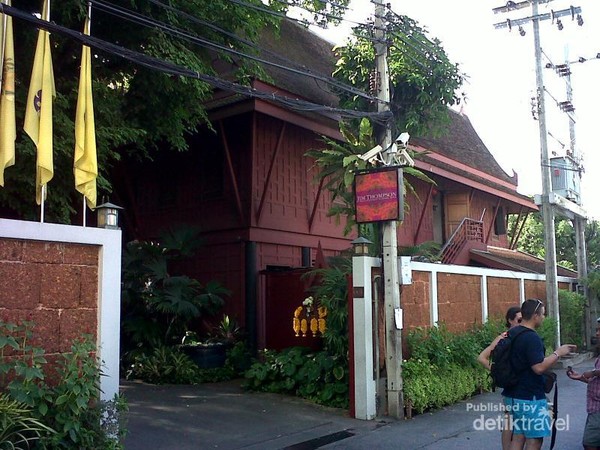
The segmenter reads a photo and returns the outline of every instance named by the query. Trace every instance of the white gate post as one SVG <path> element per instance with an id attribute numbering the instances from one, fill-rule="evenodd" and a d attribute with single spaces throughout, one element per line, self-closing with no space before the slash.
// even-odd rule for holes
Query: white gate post
<path id="1" fill-rule="evenodd" d="M 351 388 L 354 396 L 354 414 L 356 419 L 371 420 L 376 417 L 376 382 L 374 374 L 373 321 L 371 267 L 379 265 L 379 259 L 365 256 L 354 256 L 353 261 L 353 268 L 352 277 L 353 281 L 352 308 L 353 313 L 349 320 L 351 320 L 353 335 L 353 346 L 352 350 L 353 354 L 354 384 Z"/>

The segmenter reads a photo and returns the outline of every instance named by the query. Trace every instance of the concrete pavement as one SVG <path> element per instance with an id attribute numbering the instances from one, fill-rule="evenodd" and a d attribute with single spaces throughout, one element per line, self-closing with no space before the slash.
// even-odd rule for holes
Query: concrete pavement
<path id="1" fill-rule="evenodd" d="M 350 418 L 345 411 L 321 407 L 297 398 L 274 394 L 250 393 L 241 390 L 239 381 L 193 386 L 157 386 L 125 381 L 121 386 L 129 404 L 126 445 L 126 450 L 248 449 L 252 450 L 287 449 L 291 450 L 326 449 L 390 449 L 409 450 L 500 449 L 500 433 L 494 423 L 500 413 L 498 409 L 501 401 L 499 393 L 486 393 L 437 411 L 416 416 L 411 420 L 395 420 L 387 418 L 373 421 L 363 421 Z M 559 401 L 558 423 L 562 429 L 558 432 L 555 450 L 579 450 L 585 421 L 585 384 L 568 379 L 563 369 L 558 369 Z M 593 359 L 574 365 L 577 371 L 593 368 Z M 542 448 L 549 449 L 549 438 Z"/>

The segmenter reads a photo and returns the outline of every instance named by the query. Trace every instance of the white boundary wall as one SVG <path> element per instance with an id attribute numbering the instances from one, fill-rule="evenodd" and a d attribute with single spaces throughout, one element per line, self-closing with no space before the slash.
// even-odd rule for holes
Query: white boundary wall
<path id="1" fill-rule="evenodd" d="M 103 375 L 100 379 L 101 396 L 102 400 L 112 400 L 119 391 L 119 347 L 120 325 L 121 291 L 121 231 L 88 227 L 0 219 L 0 237 L 7 238 L 78 244 L 100 245 L 98 273 L 98 340 L 97 344 L 98 352 L 98 357 L 103 364 L 102 369 Z"/>
<path id="2" fill-rule="evenodd" d="M 371 420 L 376 417 L 377 382 L 375 378 L 375 367 L 373 331 L 376 326 L 373 322 L 373 294 L 372 269 L 381 267 L 381 259 L 372 257 L 353 257 L 353 318 L 354 340 L 353 345 L 354 373 L 355 377 L 354 384 L 351 388 L 355 406 L 355 419 Z M 441 273 L 481 276 L 481 312 L 482 322 L 488 321 L 488 302 L 487 277 L 515 279 L 519 281 L 520 304 L 525 301 L 525 280 L 545 281 L 545 275 L 541 274 L 465 266 L 418 262 L 410 261 L 410 257 L 399 257 L 398 265 L 400 284 L 412 284 L 412 272 L 425 272 L 429 274 L 430 286 L 430 326 L 437 326 L 439 320 L 437 275 Z M 577 278 L 557 277 L 558 282 L 568 283 L 572 285 L 578 282 Z M 403 317 L 399 317 L 399 323 L 403 324 Z"/>
<path id="3" fill-rule="evenodd" d="M 410 267 L 411 271 L 428 272 L 430 279 L 430 291 L 431 307 L 430 311 L 431 325 L 437 326 L 439 318 L 438 311 L 438 305 L 437 284 L 438 274 L 443 273 L 478 276 L 481 277 L 481 288 L 482 322 L 486 322 L 488 318 L 487 277 L 514 279 L 519 280 L 519 288 L 520 304 L 525 301 L 525 280 L 538 281 L 545 281 L 545 274 L 530 273 L 507 270 L 494 269 L 456 265 L 450 265 L 418 262 L 410 261 Z M 578 284 L 577 278 L 564 277 L 560 276 L 556 280 L 561 283 Z"/>

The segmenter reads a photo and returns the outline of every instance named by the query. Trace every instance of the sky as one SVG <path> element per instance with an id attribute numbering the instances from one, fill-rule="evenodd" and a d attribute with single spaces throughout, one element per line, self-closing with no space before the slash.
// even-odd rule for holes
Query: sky
<path id="1" fill-rule="evenodd" d="M 518 174 L 519 192 L 528 195 L 541 194 L 540 140 L 539 122 L 533 119 L 531 101 L 536 89 L 533 28 L 531 22 L 523 25 L 525 36 L 521 36 L 517 29 L 494 29 L 495 23 L 531 16 L 531 7 L 495 15 L 492 9 L 506 4 L 505 0 L 391 0 L 392 9 L 396 12 L 411 17 L 428 30 L 430 38 L 437 37 L 450 58 L 469 77 L 461 89 L 466 95 L 463 112 L 467 115 L 486 146 L 509 175 L 514 171 Z M 582 156 L 584 169 L 581 188 L 582 205 L 591 219 L 600 220 L 600 201 L 596 200 L 595 194 L 600 191 L 600 152 L 596 147 L 596 129 L 599 125 L 600 91 L 600 60 L 595 57 L 600 51 L 600 0 L 553 0 L 539 6 L 539 14 L 567 9 L 572 5 L 582 7 L 583 26 L 579 26 L 569 16 L 561 18 L 564 28 L 559 32 L 557 25 L 550 20 L 540 21 L 540 40 L 543 53 L 543 67 L 547 63 L 562 64 L 567 60 L 571 62 L 583 57 L 586 61 L 571 64 L 576 144 L 577 152 Z M 568 116 L 559 110 L 557 102 L 566 100 L 566 83 L 551 69 L 543 69 L 544 85 L 549 93 L 545 96 L 547 128 L 551 135 L 547 139 L 550 156 L 564 156 L 570 141 Z M 374 10 L 374 5 L 368 0 L 353 0 L 345 18 L 363 23 Z M 334 42 L 343 43 L 348 33 L 350 24 L 346 23 L 343 27 L 318 33 Z"/>

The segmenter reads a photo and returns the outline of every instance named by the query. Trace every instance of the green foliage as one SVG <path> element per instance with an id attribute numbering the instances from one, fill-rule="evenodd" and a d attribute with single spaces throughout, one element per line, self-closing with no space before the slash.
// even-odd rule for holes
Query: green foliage
<path id="1" fill-rule="evenodd" d="M 540 327 L 536 331 L 541 338 L 544 344 L 546 354 L 549 354 L 553 352 L 555 348 L 556 334 L 556 320 L 548 317 L 546 317 Z"/>
<path id="2" fill-rule="evenodd" d="M 33 323 L 26 321 L 19 325 L 0 321 L 0 391 L 8 391 L 13 399 L 32 408 L 37 407 L 41 415 L 45 413 L 50 398 L 43 384 L 44 376 L 43 367 L 47 362 L 45 358 L 43 349 L 38 348 L 31 345 Z"/>
<path id="3" fill-rule="evenodd" d="M 196 384 L 198 380 L 197 366 L 188 356 L 178 351 L 176 347 L 169 347 L 160 345 L 146 353 L 140 352 L 134 355 L 131 363 L 126 374 L 128 379 L 140 379 L 150 383 L 159 384 Z"/>
<path id="4" fill-rule="evenodd" d="M 491 385 L 488 373 L 476 360 L 478 355 L 504 328 L 500 320 L 491 320 L 482 326 L 476 326 L 465 333 L 451 333 L 444 326 L 428 328 L 416 328 L 408 334 L 406 342 L 408 349 L 408 359 L 402 362 L 405 402 L 419 414 L 428 409 L 441 407 L 461 400 L 483 390 L 490 389 Z"/>
<path id="5" fill-rule="evenodd" d="M 333 357 L 324 352 L 311 352 L 307 347 L 292 347 L 279 352 L 265 350 L 262 354 L 263 362 L 256 362 L 245 373 L 246 382 L 244 388 L 258 391 L 289 394 L 306 398 L 319 404 L 341 408 L 347 408 L 349 400 L 348 388 L 349 384 L 347 362 L 346 358 Z"/>
<path id="6" fill-rule="evenodd" d="M 555 233 L 557 262 L 565 267 L 573 269 L 577 268 L 576 243 L 574 227 L 569 219 L 562 217 L 555 218 Z M 528 216 L 520 236 L 517 247 L 520 250 L 538 257 L 543 258 L 545 254 L 544 239 L 544 230 L 541 213 L 537 212 Z M 595 267 L 600 265 L 600 223 L 597 221 L 587 221 L 584 234 L 588 267 Z M 512 234 L 516 231 L 516 216 L 509 216 L 509 233 Z"/>
<path id="7" fill-rule="evenodd" d="M 584 315 L 584 311 L 585 297 L 580 294 L 563 290 L 559 290 L 560 336 L 561 334 L 561 343 L 568 343 L 577 345 L 580 348 L 584 347 L 583 325 L 585 320 Z"/>
<path id="8" fill-rule="evenodd" d="M 426 360 L 412 358 L 402 363 L 404 399 L 408 407 L 413 409 L 419 414 L 429 409 L 436 409 L 459 401 L 469 397 L 475 393 L 490 387 L 486 371 L 481 367 L 464 367 L 453 364 L 439 366 Z"/>
<path id="9" fill-rule="evenodd" d="M 589 272 L 586 280 L 583 280 L 591 291 L 596 297 L 600 297 L 600 271 L 597 267 L 595 270 Z"/>
<path id="10" fill-rule="evenodd" d="M 464 79 L 457 66 L 450 62 L 439 40 L 428 38 L 426 30 L 420 27 L 416 21 L 405 16 L 388 16 L 386 28 L 391 44 L 388 60 L 390 75 L 391 105 L 396 127 L 393 133 L 397 135 L 396 131 L 407 131 L 412 134 L 421 135 L 431 132 L 448 120 L 448 106 L 458 102 L 455 92 L 461 85 Z M 334 76 L 345 82 L 367 91 L 370 77 L 375 68 L 375 59 L 372 32 L 369 26 L 359 26 L 353 29 L 355 37 L 350 39 L 346 45 L 335 48 L 338 61 Z M 366 99 L 340 93 L 341 105 L 351 109 L 367 110 L 369 106 Z"/>
<path id="11" fill-rule="evenodd" d="M 22 418 L 34 420 L 30 424 L 44 424 L 39 430 L 39 441 L 36 447 L 41 449 L 82 448 L 122 449 L 118 439 L 124 435 L 125 430 L 122 421 L 122 412 L 127 408 L 124 400 L 117 397 L 111 402 L 100 402 L 100 364 L 95 357 L 95 347 L 88 335 L 74 342 L 69 353 L 62 354 L 55 368 L 55 382 L 51 385 L 45 381 L 44 372 L 47 363 L 44 357 L 44 351 L 29 344 L 32 334 L 32 324 L 27 322 L 20 325 L 0 321 L 0 392 L 27 409 Z"/>
<path id="12" fill-rule="evenodd" d="M 240 341 L 234 344 L 232 348 L 228 350 L 224 367 L 214 368 L 201 368 L 196 365 L 189 356 L 180 351 L 178 347 L 160 345 L 152 349 L 136 352 L 132 354 L 131 362 L 126 371 L 126 379 L 138 379 L 155 384 L 197 384 L 230 380 L 240 376 L 251 364 L 251 355 L 245 343 Z"/>
<path id="13" fill-rule="evenodd" d="M 43 435 L 55 433 L 52 429 L 33 417 L 33 412 L 29 407 L 12 399 L 7 393 L 0 393 L 0 449 L 12 449 L 29 448 Z"/>
<path id="14" fill-rule="evenodd" d="M 151 157 L 158 146 L 165 145 L 179 152 L 188 148 L 186 137 L 200 125 L 209 121 L 203 104 L 212 94 L 212 88 L 204 82 L 163 73 L 131 63 L 117 56 L 97 51 L 97 57 L 92 59 L 92 68 L 97 145 L 100 175 L 99 194 L 111 192 L 110 168 L 125 152 L 141 158 Z M 309 6 L 321 21 L 329 22 L 342 11 L 348 0 L 341 0 L 334 5 L 324 2 L 308 0 L 295 0 L 287 2 L 256 3 L 260 8 L 226 0 L 171 0 L 166 8 L 145 0 L 117 1 L 119 6 L 164 23 L 170 28 L 177 28 L 227 49 L 252 54 L 257 52 L 257 42 L 262 28 L 277 29 L 281 16 L 293 5 Z M 58 34 L 52 34 L 52 55 L 57 96 L 54 105 L 54 155 L 55 177 L 49 182 L 45 213 L 48 221 L 68 223 L 76 207 L 82 203 L 75 189 L 72 175 L 74 140 L 74 125 L 81 46 Z M 166 33 L 162 29 L 133 24 L 97 9 L 92 16 L 91 28 L 95 37 L 186 67 L 197 73 L 215 75 L 212 66 L 215 59 L 232 63 L 232 53 L 207 49 Z M 6 171 L 6 187 L 0 190 L 0 207 L 9 208 L 20 218 L 35 220 L 40 212 L 34 201 L 35 149 L 30 139 L 19 130 L 16 143 L 17 164 Z M 22 125 L 37 35 L 35 28 L 23 22 L 14 27 L 15 34 L 17 123 Z M 52 21 L 70 29 L 81 30 L 87 6 L 80 0 L 62 0 L 59 7 L 52 7 Z M 264 76 L 256 63 L 247 58 L 236 58 L 234 66 L 240 69 L 234 74 L 241 83 L 247 83 L 251 76 Z M 37 0 L 22 0 L 15 6 L 24 11 L 39 11 L 41 3 Z M 268 14 L 268 8 L 282 14 Z"/>
<path id="15" fill-rule="evenodd" d="M 353 191 L 355 172 L 372 167 L 369 163 L 360 158 L 359 155 L 363 154 L 375 146 L 376 141 L 373 129 L 368 119 L 362 119 L 357 130 L 353 130 L 352 125 L 340 121 L 340 130 L 345 139 L 343 143 L 324 137 L 325 148 L 309 150 L 305 155 L 314 159 L 316 166 L 320 169 L 316 173 L 316 179 L 324 182 L 323 186 L 332 193 L 332 205 L 328 213 L 339 221 L 341 217 L 345 217 L 346 222 L 343 233 L 348 234 L 355 224 L 355 209 Z M 435 182 L 418 169 L 408 167 L 404 170 L 406 174 L 430 183 Z M 404 177 L 404 192 L 415 192 L 408 177 Z M 408 150 L 415 159 L 419 156 L 413 152 Z"/>
<path id="16" fill-rule="evenodd" d="M 200 244 L 198 237 L 198 230 L 191 227 L 184 226 L 171 230 L 161 237 L 159 241 L 133 241 L 128 243 L 123 254 L 122 278 L 122 352 L 127 359 L 130 351 L 153 347 L 157 343 L 168 345 L 178 344 L 194 319 L 214 315 L 224 304 L 224 298 L 230 295 L 230 291 L 215 280 L 211 280 L 203 286 L 196 280 L 184 275 L 171 275 L 173 262 L 189 257 Z"/>
<path id="17" fill-rule="evenodd" d="M 318 283 L 312 289 L 312 293 L 322 307 L 327 308 L 327 326 L 323 338 L 324 348 L 327 353 L 335 357 L 347 358 L 348 352 L 348 310 L 347 306 L 348 290 L 348 280 L 352 270 L 352 263 L 351 258 L 339 256 L 330 260 L 329 267 L 310 271 L 306 276 L 316 276 Z"/>

